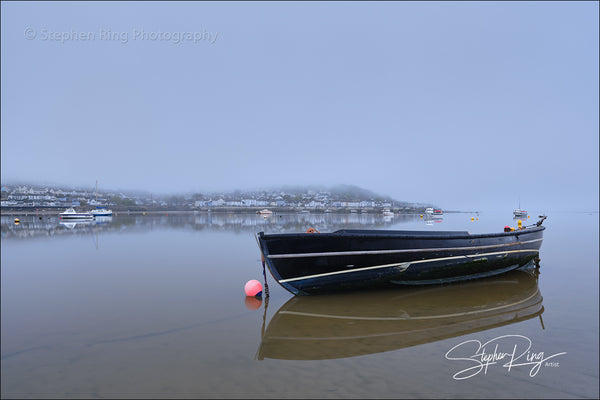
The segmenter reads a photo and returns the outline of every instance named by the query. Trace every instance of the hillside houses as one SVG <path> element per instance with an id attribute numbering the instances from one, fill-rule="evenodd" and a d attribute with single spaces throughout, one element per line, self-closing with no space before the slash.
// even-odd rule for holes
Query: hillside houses
<path id="1" fill-rule="evenodd" d="M 229 209 L 260 208 L 296 208 L 312 210 L 340 209 L 368 209 L 391 208 L 408 211 L 420 205 L 379 198 L 365 198 L 349 192 L 339 192 L 304 190 L 251 191 L 245 192 L 237 190 L 233 192 L 204 194 L 198 193 L 181 196 L 156 195 L 148 194 L 101 193 L 90 190 L 73 189 L 69 190 L 59 188 L 2 185 L 1 208 L 54 208 L 107 206 L 124 209 L 145 210 L 157 209 L 186 210 L 214 209 L 225 208 Z"/>
<path id="2" fill-rule="evenodd" d="M 63 207 L 77 207 L 83 204 L 93 206 L 100 205 L 104 205 L 109 202 L 106 198 L 99 197 L 96 199 L 93 192 L 80 190 L 64 190 L 53 188 L 37 188 L 25 186 L 19 186 L 12 188 L 8 186 L 3 186 L 0 207 L 36 207 L 40 208 Z"/>

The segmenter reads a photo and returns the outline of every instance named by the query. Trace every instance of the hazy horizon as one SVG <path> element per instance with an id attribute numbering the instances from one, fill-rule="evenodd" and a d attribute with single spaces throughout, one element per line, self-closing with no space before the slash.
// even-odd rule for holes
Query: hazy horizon
<path id="1" fill-rule="evenodd" d="M 1 2 L 1 180 L 94 187 L 96 179 L 101 190 L 126 190 L 170 194 L 247 190 L 279 186 L 352 185 L 402 201 L 435 204 L 445 209 L 485 210 L 522 208 L 536 210 L 599 210 L 599 55 L 598 2 L 446 2 L 217 3 L 209 2 L 162 3 Z"/>

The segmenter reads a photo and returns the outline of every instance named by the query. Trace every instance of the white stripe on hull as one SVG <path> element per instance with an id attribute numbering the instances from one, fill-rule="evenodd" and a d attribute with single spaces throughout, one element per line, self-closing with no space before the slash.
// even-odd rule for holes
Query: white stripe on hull
<path id="1" fill-rule="evenodd" d="M 267 258 L 274 259 L 294 258 L 311 257 L 339 256 L 350 255 L 363 255 L 386 254 L 408 253 L 421 252 L 450 251 L 475 250 L 482 249 L 486 249 L 498 247 L 515 246 L 542 241 L 544 238 L 540 238 L 527 241 L 511 243 L 477 246 L 447 248 L 436 248 L 414 249 L 386 250 L 376 250 L 354 251 L 329 252 L 313 253 L 283 254 L 268 255 Z"/>
<path id="2" fill-rule="evenodd" d="M 539 250 L 528 249 L 526 250 L 517 250 L 497 252 L 472 255 L 465 255 L 430 259 L 422 260 L 418 260 L 407 262 L 387 264 L 354 269 L 342 271 L 338 271 L 326 273 L 305 276 L 294 278 L 286 279 L 278 281 L 280 283 L 290 282 L 307 279 L 315 278 L 348 273 L 391 267 L 400 267 L 399 272 L 403 272 L 412 264 L 416 264 L 440 261 L 447 260 L 469 258 L 473 259 L 476 261 L 487 256 L 512 253 L 529 252 L 539 253 Z"/>

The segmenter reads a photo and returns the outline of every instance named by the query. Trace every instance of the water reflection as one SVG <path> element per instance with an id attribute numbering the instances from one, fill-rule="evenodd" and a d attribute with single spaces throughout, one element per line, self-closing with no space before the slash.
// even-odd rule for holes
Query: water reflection
<path id="1" fill-rule="evenodd" d="M 341 294 L 325 296 L 297 296 L 292 298 L 275 313 L 263 335 L 257 355 L 258 359 L 314 360 L 344 358 L 389 351 L 451 338 L 519 322 L 539 316 L 543 313 L 542 297 L 538 287 L 538 270 L 529 265 L 525 269 L 517 270 L 496 277 L 447 286 Z"/>
<path id="2" fill-rule="evenodd" d="M 441 216 L 436 216 L 428 215 L 426 214 L 423 219 L 426 225 L 431 225 L 438 224 L 443 222 L 443 217 Z"/>
<path id="3" fill-rule="evenodd" d="M 91 226 L 93 221 L 91 220 L 87 220 L 83 221 L 68 221 L 70 222 L 65 221 L 61 221 L 59 222 L 60 226 L 65 227 L 68 229 L 73 229 L 78 226 L 82 227 L 83 226 Z"/>
<path id="4" fill-rule="evenodd" d="M 28 238 L 40 236 L 52 236 L 64 234 L 88 234 L 92 231 L 150 230 L 155 227 L 166 226 L 182 229 L 198 230 L 249 232 L 254 233 L 261 230 L 270 233 L 279 233 L 295 231 L 305 231 L 311 227 L 317 227 L 322 231 L 332 231 L 338 229 L 363 228 L 367 227 L 384 229 L 392 225 L 419 221 L 419 214 L 396 215 L 391 217 L 373 213 L 284 213 L 265 216 L 254 213 L 235 213 L 201 212 L 196 213 L 125 214 L 109 217 L 98 217 L 90 221 L 61 221 L 57 215 L 35 215 L 19 216 L 20 224 L 14 224 L 15 216 L 1 216 L 0 223 L 2 238 Z"/>

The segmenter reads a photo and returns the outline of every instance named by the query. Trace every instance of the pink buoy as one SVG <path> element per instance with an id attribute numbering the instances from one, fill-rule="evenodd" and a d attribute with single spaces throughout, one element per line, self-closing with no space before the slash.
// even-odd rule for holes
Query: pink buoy
<path id="1" fill-rule="evenodd" d="M 261 283 L 257 280 L 250 280 L 245 284 L 245 288 L 244 289 L 247 296 L 261 297 L 262 295 L 262 287 Z"/>

